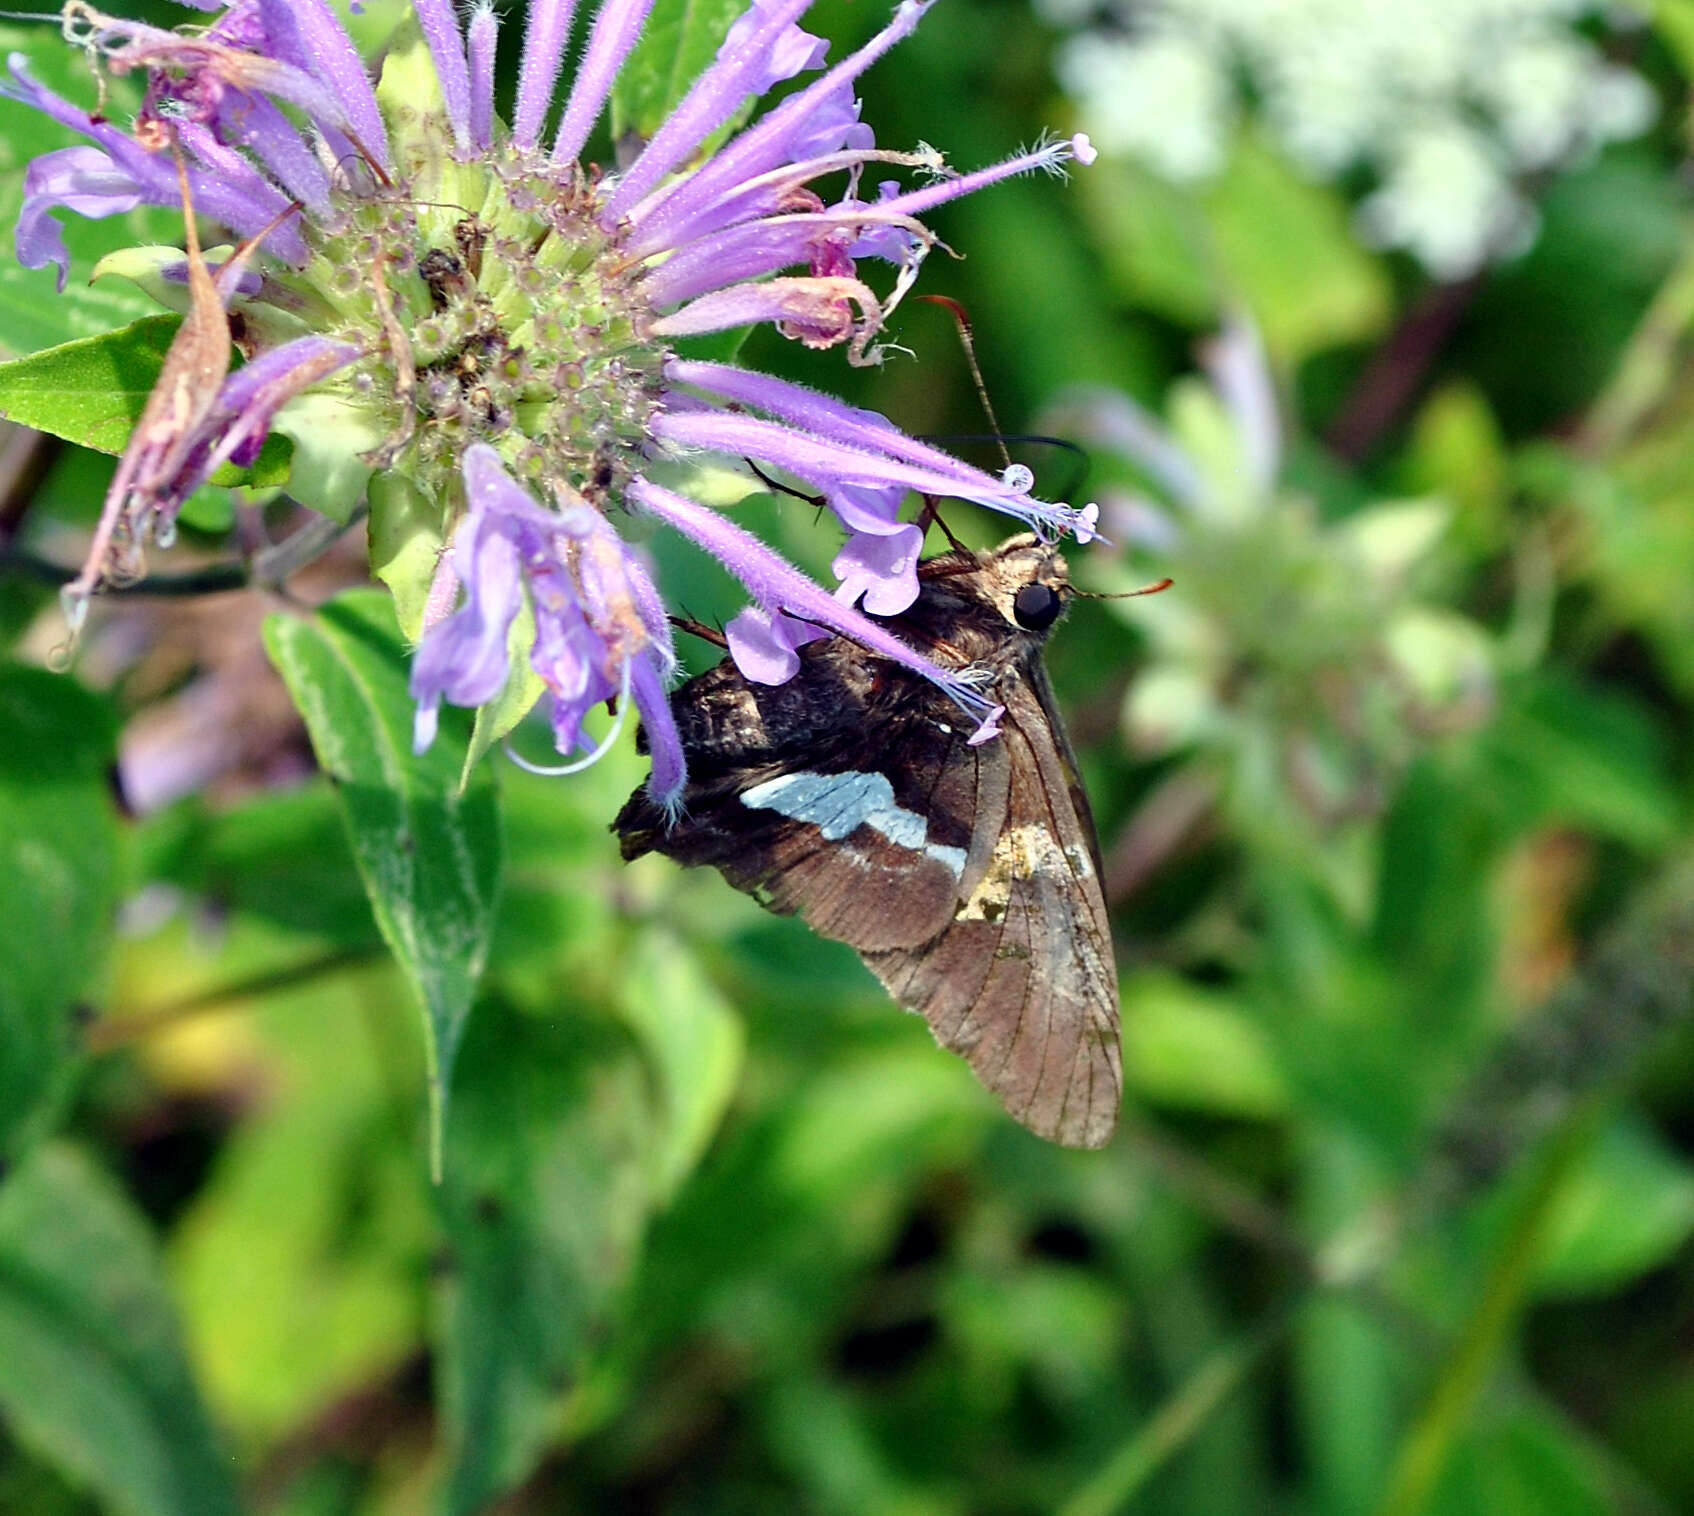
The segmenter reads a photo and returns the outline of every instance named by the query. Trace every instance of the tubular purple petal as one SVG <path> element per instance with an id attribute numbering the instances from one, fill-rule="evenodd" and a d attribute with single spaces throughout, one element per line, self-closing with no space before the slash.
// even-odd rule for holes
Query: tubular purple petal
<path id="1" fill-rule="evenodd" d="M 302 337 L 260 355 L 226 380 L 219 396 L 218 411 L 229 419 L 205 459 L 194 488 L 227 460 L 245 468 L 253 463 L 266 440 L 278 410 L 303 390 L 365 356 L 359 348 L 318 337 Z"/>
<path id="2" fill-rule="evenodd" d="M 409 688 L 418 705 L 414 726 L 413 751 L 421 753 L 433 742 L 439 705 L 443 698 L 459 706 L 480 706 L 497 697 L 509 677 L 508 636 L 523 602 L 519 554 L 514 544 L 486 517 L 472 513 L 458 528 L 452 549 L 459 578 L 467 591 L 463 606 L 427 632 L 414 653 Z"/>
<path id="3" fill-rule="evenodd" d="M 741 184 L 793 161 L 788 144 L 805 130 L 814 112 L 832 100 L 873 62 L 913 31 L 932 0 L 903 0 L 889 24 L 860 49 L 728 143 L 703 166 L 671 187 L 660 189 L 627 212 L 627 218 L 637 230 L 636 247 L 649 252 L 679 245 L 695 235 L 689 223 L 716 199 Z"/>
<path id="4" fill-rule="evenodd" d="M 589 41 L 573 82 L 552 152 L 555 161 L 573 161 L 578 157 L 603 108 L 618 73 L 637 40 L 655 0 L 603 0 L 591 31 Z"/>
<path id="5" fill-rule="evenodd" d="M 1041 502 L 1000 480 L 939 454 L 945 468 L 907 462 L 822 438 L 809 436 L 781 424 L 729 413 L 694 412 L 661 414 L 654 422 L 654 433 L 681 446 L 752 457 L 788 471 L 825 489 L 838 482 L 876 486 L 898 486 L 915 492 L 963 499 L 1013 516 L 1033 526 L 1059 531 L 1076 531 L 1086 518 L 1070 507 Z"/>
<path id="6" fill-rule="evenodd" d="M 839 520 L 851 531 L 887 536 L 904 529 L 898 519 L 898 513 L 908 490 L 902 485 L 871 487 L 850 483 L 834 483 L 827 486 L 827 501 Z"/>
<path id="7" fill-rule="evenodd" d="M 231 146 L 244 147 L 262 160 L 290 196 L 300 201 L 315 217 L 328 213 L 330 196 L 330 179 L 317 155 L 278 108 L 263 96 L 238 95 L 226 98 L 218 116 L 219 136 Z"/>
<path id="8" fill-rule="evenodd" d="M 817 627 L 756 604 L 745 608 L 729 621 L 725 628 L 725 636 L 730 656 L 743 676 L 753 682 L 774 686 L 786 683 L 799 670 L 798 648 L 828 635 Z"/>
<path id="9" fill-rule="evenodd" d="M 465 449 L 461 464 L 468 506 L 474 512 L 494 512 L 509 516 L 531 529 L 542 532 L 568 529 L 567 521 L 541 508 L 526 491 L 509 476 L 497 451 L 486 443 L 474 443 Z"/>
<path id="10" fill-rule="evenodd" d="M 822 439 L 912 465 L 930 476 L 928 484 L 911 483 L 912 475 L 890 476 L 905 479 L 907 488 L 971 500 L 1002 510 L 1027 522 L 1080 533 L 1091 528 L 1092 517 L 1063 504 L 1046 504 L 929 444 L 905 435 L 879 414 L 849 406 L 802 386 L 728 365 L 675 358 L 665 366 L 667 377 L 674 383 L 697 387 L 726 400 L 756 408 Z"/>
<path id="11" fill-rule="evenodd" d="M 923 533 L 916 525 L 899 525 L 890 533 L 855 532 L 830 566 L 840 582 L 836 596 L 851 605 L 861 600 L 867 613 L 880 616 L 894 616 L 908 609 L 918 598 L 917 564 L 922 551 Z"/>
<path id="12" fill-rule="evenodd" d="M 856 174 L 870 164 L 898 164 L 931 172 L 944 171 L 944 160 L 932 148 L 909 153 L 854 148 L 795 162 L 787 162 L 745 181 L 739 181 L 695 209 L 680 229 L 680 241 L 667 240 L 676 228 L 664 227 L 665 236 L 650 236 L 637 228 L 630 237 L 631 250 L 645 257 L 695 243 L 709 235 L 718 234 L 758 217 L 790 213 L 798 203 L 809 213 L 817 206 L 817 198 L 806 191 L 812 181 L 842 171 Z M 867 222 L 883 218 L 867 214 L 871 208 L 846 201 L 828 212 L 853 217 L 863 213 Z"/>
<path id="13" fill-rule="evenodd" d="M 531 0 L 528 13 L 513 126 L 513 141 L 522 148 L 533 148 L 539 142 L 551 102 L 575 8 L 575 0 Z"/>
<path id="14" fill-rule="evenodd" d="M 665 338 L 707 334 L 765 322 L 776 323 L 785 334 L 819 349 L 850 341 L 852 360 L 872 364 L 880 359 L 880 349 L 864 358 L 865 345 L 881 326 L 882 310 L 869 286 L 854 278 L 838 277 L 779 277 L 756 283 L 744 283 L 708 293 L 650 324 L 652 333 Z"/>
<path id="15" fill-rule="evenodd" d="M 655 305 L 663 306 L 689 300 L 707 292 L 809 262 L 815 274 L 834 272 L 852 275 L 852 251 L 861 243 L 861 227 L 885 220 L 880 211 L 854 210 L 764 218 L 696 239 L 656 266 L 644 278 L 643 287 Z M 920 223 L 908 222 L 911 237 L 927 236 Z"/>
<path id="16" fill-rule="evenodd" d="M 1075 152 L 1073 140 L 1052 143 L 975 172 L 946 179 L 934 185 L 878 203 L 878 209 L 889 214 L 913 216 L 1006 179 L 1041 171 L 1061 173 L 1063 164 L 1072 160 L 1085 161 Z"/>
<path id="17" fill-rule="evenodd" d="M 248 158 L 220 141 L 210 127 L 186 120 L 175 125 L 179 143 L 205 165 L 220 200 L 232 200 L 244 206 L 243 222 L 262 214 L 262 219 L 250 229 L 223 216 L 216 217 L 246 235 L 253 235 L 277 219 L 290 206 L 289 198 L 275 187 Z M 270 229 L 266 237 L 266 250 L 294 264 L 303 263 L 308 254 L 297 220 L 291 217 Z M 200 199 L 196 193 L 196 208 L 214 214 Z"/>
<path id="18" fill-rule="evenodd" d="M 11 98 L 92 139 L 105 150 L 118 170 L 132 178 L 145 203 L 175 207 L 181 202 L 174 169 L 168 157 L 160 158 L 143 150 L 130 136 L 103 120 L 98 120 L 38 83 L 29 72 L 27 57 L 14 52 L 8 59 L 12 78 L 0 86 L 0 97 Z M 260 181 L 258 197 L 228 184 L 217 173 L 192 165 L 188 175 L 199 211 L 244 236 L 259 232 L 288 203 L 274 188 Z M 291 262 L 304 262 L 305 250 L 297 230 L 284 225 L 271 237 L 269 249 Z"/>
<path id="19" fill-rule="evenodd" d="M 16 254 L 21 265 L 31 270 L 53 265 L 57 270 L 57 288 L 61 293 L 66 285 L 69 257 L 60 224 L 47 213 L 59 206 L 91 220 L 127 213 L 141 203 L 145 197 L 134 179 L 115 164 L 106 152 L 91 146 L 73 146 L 39 156 L 30 162 L 25 174 L 22 205 L 15 231 Z"/>
<path id="20" fill-rule="evenodd" d="M 467 29 L 467 45 L 470 79 L 470 133 L 473 146 L 479 151 L 486 152 L 493 142 L 493 99 L 498 30 L 498 16 L 490 4 L 482 3 L 473 11 Z"/>
<path id="21" fill-rule="evenodd" d="M 624 562 L 624 573 L 629 593 L 647 633 L 660 672 L 667 677 L 678 668 L 672 628 L 661 596 L 638 549 L 619 540 Z"/>
<path id="22" fill-rule="evenodd" d="M 274 54 L 319 79 L 336 97 L 359 145 L 385 170 L 390 166 L 387 135 L 368 74 L 356 48 L 326 0 L 256 0 Z"/>
<path id="23" fill-rule="evenodd" d="M 435 64 L 444 106 L 457 148 L 464 152 L 470 143 L 471 86 L 463 39 L 452 0 L 414 0 L 413 8 Z"/>
<path id="24" fill-rule="evenodd" d="M 614 190 L 603 211 L 602 224 L 610 228 L 734 114 L 749 96 L 761 96 L 777 83 L 823 62 L 827 46 L 794 24 L 809 7 L 812 0 L 784 0 L 775 4 L 757 0 L 732 26 L 715 59 L 664 122 Z"/>
<path id="25" fill-rule="evenodd" d="M 631 694 L 646 731 L 651 760 L 651 769 L 646 788 L 650 798 L 673 821 L 680 815 L 681 801 L 687 780 L 686 759 L 665 690 L 664 676 L 650 652 L 636 657 L 631 667 Z"/>
<path id="26" fill-rule="evenodd" d="M 964 704 L 977 708 L 984 704 L 957 672 L 942 668 L 869 619 L 835 599 L 752 534 L 709 509 L 646 480 L 636 480 L 629 489 L 631 499 L 679 531 L 717 559 L 745 585 L 759 605 L 772 614 L 779 612 L 834 630 L 929 679 Z"/>
<path id="27" fill-rule="evenodd" d="M 797 163 L 845 151 L 869 151 L 876 143 L 871 128 L 860 120 L 862 106 L 849 82 L 844 81 L 817 102 L 786 141 L 783 150 L 789 162 Z"/>

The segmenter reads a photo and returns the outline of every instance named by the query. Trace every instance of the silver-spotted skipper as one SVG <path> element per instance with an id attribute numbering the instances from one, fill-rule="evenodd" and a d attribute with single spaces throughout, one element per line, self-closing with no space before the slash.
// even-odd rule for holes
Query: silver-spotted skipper
<path id="1" fill-rule="evenodd" d="M 1100 1147 L 1114 1130 L 1122 1095 L 1118 992 L 1094 823 L 1041 659 L 1041 649 L 1071 590 L 1063 558 L 1033 536 L 1020 536 L 983 555 L 959 549 L 920 564 L 918 601 L 884 625 L 947 667 L 982 666 L 995 675 L 991 698 L 1005 706 L 998 739 L 971 746 L 972 724 L 944 693 L 918 675 L 838 636 L 806 644 L 796 677 L 779 687 L 748 683 L 729 659 L 677 689 L 670 698 L 691 770 L 683 817 L 673 825 L 637 790 L 614 822 L 626 860 L 656 850 L 687 866 L 710 864 L 773 912 L 801 915 L 816 932 L 851 945 L 900 1004 L 925 1016 L 940 1044 L 961 1054 L 1014 1118 L 1042 1137 L 1073 1147 Z"/>

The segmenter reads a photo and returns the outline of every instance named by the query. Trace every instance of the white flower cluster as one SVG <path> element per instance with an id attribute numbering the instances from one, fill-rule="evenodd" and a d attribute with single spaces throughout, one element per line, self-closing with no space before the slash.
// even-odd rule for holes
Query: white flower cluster
<path id="1" fill-rule="evenodd" d="M 1456 279 L 1527 243 L 1535 231 L 1534 211 L 1516 186 L 1523 175 L 1569 166 L 1602 144 L 1639 135 L 1654 118 L 1656 99 L 1639 75 L 1608 60 L 1575 23 L 1595 19 L 1614 29 L 1640 25 L 1642 16 L 1625 5 L 1595 0 L 1229 0 L 1035 0 L 1051 21 L 1079 29 L 1060 48 L 1061 83 L 1080 102 L 1097 146 L 1137 155 L 1178 182 L 1207 179 L 1222 167 L 1246 88 L 1275 137 L 1301 169 L 1324 179 L 1363 164 L 1377 183 L 1359 209 L 1360 231 L 1374 245 L 1407 249 L 1439 278 Z"/>

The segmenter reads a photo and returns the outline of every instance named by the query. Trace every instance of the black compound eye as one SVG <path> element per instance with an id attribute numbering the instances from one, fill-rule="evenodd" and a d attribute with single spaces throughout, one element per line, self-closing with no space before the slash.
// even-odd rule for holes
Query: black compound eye
<path id="1" fill-rule="evenodd" d="M 1029 631 L 1044 631 L 1054 623 L 1062 610 L 1061 596 L 1049 585 L 1034 583 L 1020 588 L 1014 596 L 1013 609 L 1014 617 L 1019 626 Z"/>

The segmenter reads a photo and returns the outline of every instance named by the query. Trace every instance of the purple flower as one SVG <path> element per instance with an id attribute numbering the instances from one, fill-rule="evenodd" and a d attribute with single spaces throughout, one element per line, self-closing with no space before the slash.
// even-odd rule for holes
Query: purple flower
<path id="1" fill-rule="evenodd" d="M 603 514 L 580 499 L 557 510 L 545 510 L 508 476 L 494 447 L 478 442 L 467 449 L 462 466 L 467 510 L 453 540 L 451 566 L 465 588 L 464 604 L 426 631 L 413 664 L 411 691 L 418 704 L 413 743 L 420 753 L 434 741 L 440 701 L 475 708 L 495 700 L 510 678 L 509 634 L 528 597 L 536 625 L 529 663 L 552 699 L 552 723 L 559 752 L 568 753 L 583 745 L 582 721 L 592 707 L 616 695 L 640 708 L 659 773 L 683 775 L 681 747 L 662 689 L 676 665 L 669 627 L 656 591 L 634 551 L 615 534 Z"/>
<path id="2" fill-rule="evenodd" d="M 810 0 L 751 0 L 709 65 L 620 175 L 578 163 L 653 0 L 601 0 L 588 18 L 569 0 L 531 0 L 510 128 L 493 113 L 499 25 L 492 5 L 418 0 L 374 80 L 326 0 L 192 0 L 211 22 L 179 33 L 77 7 L 70 38 L 111 72 L 145 75 L 144 107 L 128 131 L 43 88 L 15 54 L 4 91 L 90 139 L 32 164 L 16 244 L 26 266 L 66 268 L 55 212 L 108 216 L 141 204 L 183 204 L 254 243 L 207 280 L 193 243 L 187 268 L 192 322 L 125 454 L 72 610 L 110 575 L 134 572 L 149 536 L 166 533 L 185 495 L 223 462 L 250 463 L 273 426 L 295 439 L 294 492 L 307 503 L 345 511 L 374 471 L 389 471 L 408 486 L 373 499 L 373 542 L 384 541 L 389 496 L 402 495 L 441 553 L 412 671 L 419 745 L 432 739 L 441 702 L 478 708 L 536 686 L 548 696 L 558 751 L 580 754 L 586 712 L 606 700 L 641 711 L 653 752 L 652 794 L 674 805 L 686 778 L 663 690 L 676 668 L 662 602 L 641 561 L 613 526 L 626 510 L 651 514 L 714 554 L 746 583 L 752 603 L 727 629 L 732 655 L 749 678 L 776 683 L 793 675 L 803 643 L 833 631 L 933 679 L 993 732 L 995 709 L 978 670 L 937 665 L 868 617 L 898 614 L 915 600 L 922 529 L 901 516 L 912 493 L 963 499 L 1006 514 L 1049 536 L 1091 536 L 1094 511 L 1035 499 L 1026 470 L 997 478 L 901 433 L 882 417 L 742 368 L 681 358 L 673 341 L 765 321 L 811 347 L 842 346 L 853 363 L 878 362 L 882 329 L 936 240 L 920 218 L 934 207 L 1008 177 L 1093 156 L 1085 138 L 1046 144 L 970 175 L 955 174 L 932 148 L 881 149 L 859 114 L 858 77 L 919 24 L 932 0 L 904 0 L 864 46 L 826 69 L 825 44 L 800 26 Z M 736 525 L 649 477 L 653 466 L 710 454 L 753 459 L 823 496 L 843 532 L 831 593 Z M 749 99 L 815 70 L 818 76 L 711 151 L 704 151 Z M 209 351 L 236 329 L 248 362 L 236 372 Z M 569 89 L 556 88 L 567 51 L 579 58 Z M 518 626 L 529 639 L 527 669 L 512 651 Z"/>

